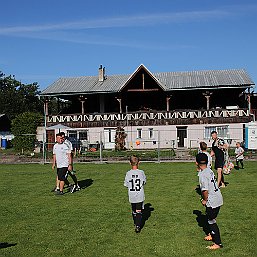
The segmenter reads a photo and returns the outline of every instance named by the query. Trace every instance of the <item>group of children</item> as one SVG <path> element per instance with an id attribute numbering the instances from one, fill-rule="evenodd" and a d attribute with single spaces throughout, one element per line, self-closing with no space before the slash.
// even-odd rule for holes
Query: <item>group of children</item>
<path id="1" fill-rule="evenodd" d="M 207 144 L 204 142 L 200 142 L 200 148 L 201 152 L 198 153 L 196 157 L 196 163 L 198 174 L 199 180 L 199 184 L 202 196 L 201 201 L 202 205 L 206 207 L 206 214 L 208 221 L 208 232 L 204 238 L 205 241 L 211 241 L 214 243 L 206 248 L 211 250 L 215 250 L 219 249 L 223 247 L 221 240 L 219 228 L 216 221 L 220 208 L 223 204 L 223 198 L 220 190 L 220 186 L 217 182 L 214 173 L 211 168 L 212 166 L 212 156 L 208 153 L 207 148 Z M 124 182 L 124 186 L 128 187 L 128 192 L 129 202 L 131 203 L 132 215 L 134 223 L 136 233 L 140 233 L 142 226 L 142 214 L 144 207 L 145 194 L 144 193 L 144 186 L 146 183 L 146 177 L 144 171 L 138 168 L 139 164 L 139 159 L 135 156 L 131 156 L 130 160 L 131 168 L 126 174 Z M 239 168 L 239 162 L 244 169 L 243 161 L 244 157 L 243 156 L 244 150 L 239 142 L 237 142 L 235 150 L 236 160 L 236 164 Z"/>

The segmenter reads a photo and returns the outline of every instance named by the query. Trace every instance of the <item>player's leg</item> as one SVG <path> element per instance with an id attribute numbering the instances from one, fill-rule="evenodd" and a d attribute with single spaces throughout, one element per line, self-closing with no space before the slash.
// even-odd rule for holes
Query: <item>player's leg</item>
<path id="1" fill-rule="evenodd" d="M 214 243 L 213 245 L 208 247 L 208 248 L 213 250 L 218 249 L 223 247 L 222 245 L 219 228 L 216 222 L 216 219 L 220 209 L 220 207 L 215 208 L 207 207 L 206 210 L 206 212 L 208 220 L 209 227 L 211 232 L 212 240 Z"/>
<path id="2" fill-rule="evenodd" d="M 135 226 L 136 224 L 136 204 L 135 203 L 131 203 L 132 212 L 132 216 L 134 224 Z"/>
<path id="3" fill-rule="evenodd" d="M 136 203 L 136 216 L 135 223 L 136 227 L 135 229 L 136 233 L 139 233 L 141 229 L 142 225 L 142 212 L 143 202 L 139 202 L 141 203 Z"/>
<path id="4" fill-rule="evenodd" d="M 236 167 L 239 168 L 239 161 L 240 160 L 236 159 Z"/>
<path id="5" fill-rule="evenodd" d="M 240 162 L 242 169 L 244 169 L 243 159 L 241 159 Z"/>
<path id="6" fill-rule="evenodd" d="M 64 167 L 62 168 L 57 169 L 58 178 L 60 181 L 60 191 L 58 192 L 57 193 L 61 195 L 63 194 L 63 190 L 65 182 L 65 181 L 67 178 L 68 172 L 68 168 Z"/>

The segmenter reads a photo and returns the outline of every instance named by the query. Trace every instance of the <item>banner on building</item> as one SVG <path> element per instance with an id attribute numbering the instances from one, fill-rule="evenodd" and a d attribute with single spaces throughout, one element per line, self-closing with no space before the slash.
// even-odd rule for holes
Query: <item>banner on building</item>
<path id="1" fill-rule="evenodd" d="M 253 150 L 257 150 L 257 122 L 253 122 L 246 124 L 245 139 L 245 147 L 248 149 Z"/>

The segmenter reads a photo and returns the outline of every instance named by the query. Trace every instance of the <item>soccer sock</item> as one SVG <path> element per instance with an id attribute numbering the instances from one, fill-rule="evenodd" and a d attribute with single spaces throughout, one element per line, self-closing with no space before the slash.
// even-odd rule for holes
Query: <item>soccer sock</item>
<path id="1" fill-rule="evenodd" d="M 242 168 L 244 168 L 243 160 L 240 161 Z"/>
<path id="2" fill-rule="evenodd" d="M 142 212 L 140 211 L 141 212 L 136 212 L 136 216 L 135 223 L 136 226 L 141 228 L 142 220 Z"/>
<path id="3" fill-rule="evenodd" d="M 211 232 L 212 238 L 214 243 L 218 245 L 222 245 L 221 244 L 220 232 L 217 224 L 215 223 L 213 224 L 209 224 Z"/>
<path id="4" fill-rule="evenodd" d="M 136 224 L 136 212 L 132 211 L 132 216 L 134 223 L 135 226 Z"/>
<path id="5" fill-rule="evenodd" d="M 76 186 L 78 183 L 76 175 L 72 174 L 71 173 L 71 177 L 75 184 Z"/>

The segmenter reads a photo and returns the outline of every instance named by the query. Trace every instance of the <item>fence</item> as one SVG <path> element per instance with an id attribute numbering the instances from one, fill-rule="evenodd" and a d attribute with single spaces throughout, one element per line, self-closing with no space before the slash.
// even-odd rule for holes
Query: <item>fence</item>
<path id="1" fill-rule="evenodd" d="M 148 127 L 139 128 L 137 127 L 126 127 L 118 131 L 114 128 L 74 129 L 63 130 L 73 145 L 75 162 L 88 162 L 95 161 L 99 162 L 122 161 L 128 161 L 129 157 L 134 154 L 138 155 L 142 161 L 153 161 L 157 162 L 168 161 L 178 159 L 184 159 L 182 160 L 192 159 L 192 152 L 197 149 L 201 141 L 205 141 L 210 149 L 212 142 L 210 136 L 211 130 L 216 130 L 220 137 L 224 138 L 233 150 L 237 141 L 243 144 L 245 140 L 246 130 L 242 124 L 235 125 L 234 123 L 229 125 L 215 126 L 206 125 L 201 127 L 199 126 L 180 126 L 170 129 L 170 127 L 159 129 Z M 37 139 L 34 151 L 30 152 L 26 151 L 22 151 L 21 155 L 26 157 L 29 160 L 43 163 L 50 162 L 52 158 L 52 149 L 55 142 L 55 137 L 56 133 L 60 132 L 59 130 L 43 133 L 39 130 L 41 133 L 36 134 Z M 27 135 L 22 135 L 26 138 Z"/>

